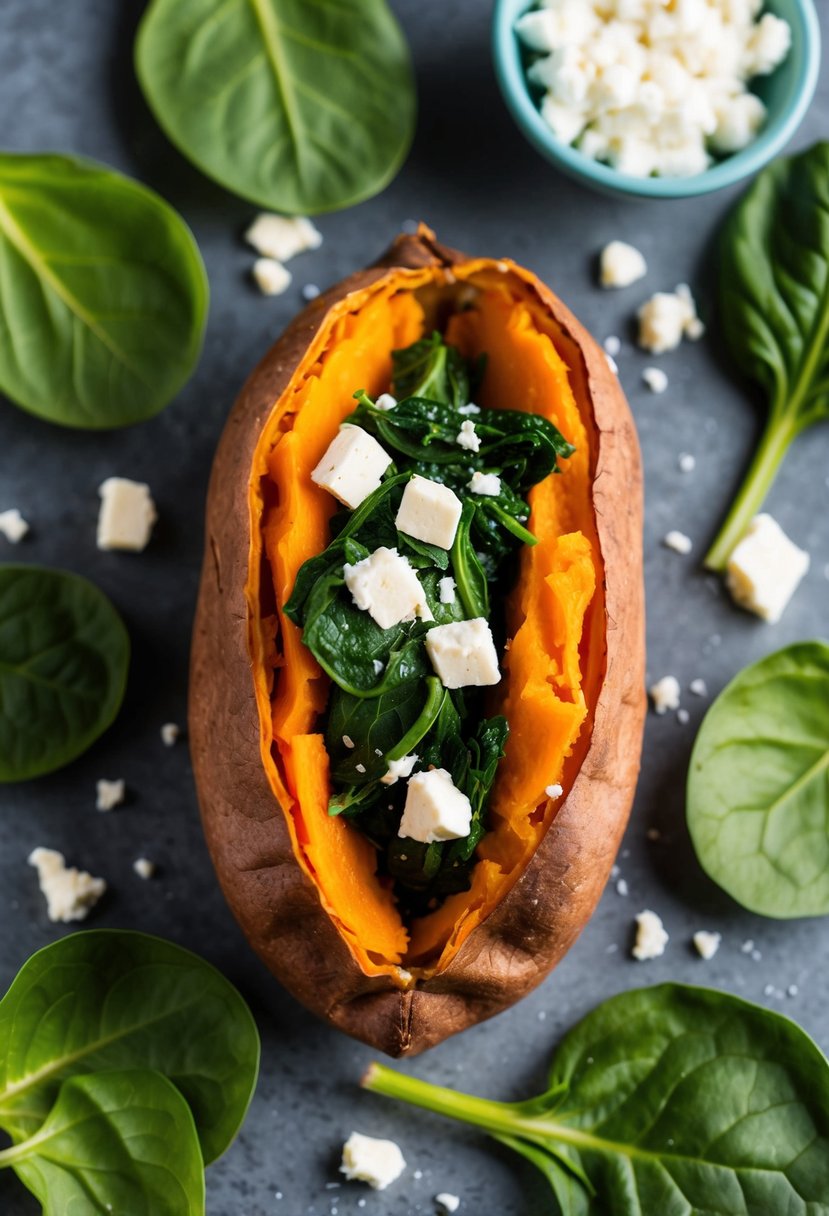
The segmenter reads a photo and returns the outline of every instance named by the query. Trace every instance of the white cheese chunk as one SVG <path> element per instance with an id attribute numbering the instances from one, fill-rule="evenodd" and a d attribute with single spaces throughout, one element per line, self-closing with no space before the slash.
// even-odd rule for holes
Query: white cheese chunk
<path id="1" fill-rule="evenodd" d="M 379 395 L 374 402 L 376 408 L 384 411 L 388 411 L 395 408 L 398 403 L 396 398 L 390 393 L 386 392 Z"/>
<path id="2" fill-rule="evenodd" d="M 288 217 L 270 213 L 260 213 L 245 233 L 245 239 L 260 255 L 278 262 L 285 262 L 301 252 L 318 248 L 322 242 L 322 236 L 311 221 L 304 217 Z"/>
<path id="3" fill-rule="evenodd" d="M 403 621 L 413 620 L 417 616 L 425 620 L 433 619 L 424 590 L 408 560 L 394 549 L 380 547 L 368 557 L 356 563 L 344 565 L 344 580 L 356 606 L 362 610 L 367 611 L 381 628 L 387 629 Z"/>
<path id="4" fill-rule="evenodd" d="M 557 800 L 563 795 L 563 788 L 559 783 L 548 785 L 545 789 L 545 793 L 550 799 Z"/>
<path id="5" fill-rule="evenodd" d="M 406 1164 L 399 1146 L 393 1141 L 371 1137 L 358 1132 L 352 1132 L 343 1147 L 340 1171 L 347 1179 L 365 1182 L 374 1189 L 383 1190 L 396 1180 L 404 1171 Z"/>
<path id="6" fill-rule="evenodd" d="M 309 302 L 319 297 L 321 293 L 320 289 L 316 284 L 308 283 L 303 287 L 301 292 L 303 299 Z"/>
<path id="7" fill-rule="evenodd" d="M 253 264 L 251 273 L 260 292 L 267 296 L 275 296 L 283 294 L 288 288 L 293 280 L 291 274 L 282 263 L 272 258 L 260 257 Z"/>
<path id="8" fill-rule="evenodd" d="M 654 354 L 661 354 L 677 348 L 684 336 L 696 341 L 704 332 L 704 327 L 698 318 L 694 299 L 687 285 L 680 284 L 674 293 L 657 292 L 638 310 L 639 332 L 638 340 L 640 346 Z"/>
<path id="9" fill-rule="evenodd" d="M 469 402 L 466 404 L 458 407 L 458 413 L 464 416 L 477 415 L 481 413 L 481 407 L 473 402 Z"/>
<path id="10" fill-rule="evenodd" d="M 681 691 L 679 681 L 672 675 L 667 675 L 652 685 L 648 690 L 654 706 L 656 713 L 660 715 L 664 714 L 669 710 L 675 710 L 679 708 Z"/>
<path id="11" fill-rule="evenodd" d="M 622 343 L 618 336 L 614 335 L 610 335 L 603 341 L 603 347 L 607 355 L 615 359 L 621 353 Z"/>
<path id="12" fill-rule="evenodd" d="M 767 111 L 762 101 L 754 93 L 745 93 L 737 96 L 725 98 L 717 110 L 717 124 L 711 136 L 711 145 L 717 153 L 725 155 L 739 151 L 748 146 L 756 137 L 766 118 Z"/>
<path id="13" fill-rule="evenodd" d="M 382 783 L 388 785 L 393 785 L 400 779 L 406 779 L 410 776 L 419 758 L 417 754 L 410 754 L 399 759 L 389 761 L 387 772 L 381 778 Z"/>
<path id="14" fill-rule="evenodd" d="M 605 288 L 621 288 L 629 286 L 647 275 L 647 263 L 641 252 L 633 246 L 620 240 L 612 240 L 602 250 L 600 256 L 600 285 Z"/>
<path id="15" fill-rule="evenodd" d="M 701 678 L 694 678 L 689 685 L 689 690 L 694 696 L 703 697 L 707 696 L 708 689 L 705 680 Z"/>
<path id="16" fill-rule="evenodd" d="M 501 479 L 497 474 L 491 473 L 485 473 L 476 470 L 467 484 L 467 488 L 472 492 L 480 495 L 489 496 L 499 496 L 501 492 Z"/>
<path id="17" fill-rule="evenodd" d="M 143 551 L 149 541 L 153 525 L 157 519 L 157 512 L 147 484 L 120 477 L 110 477 L 103 482 L 99 489 L 101 500 L 97 526 L 97 545 L 100 550 L 111 550 Z"/>
<path id="18" fill-rule="evenodd" d="M 166 723 L 162 725 L 160 732 L 162 741 L 165 746 L 170 747 L 174 746 L 181 734 L 181 728 L 175 723 Z"/>
<path id="19" fill-rule="evenodd" d="M 676 530 L 671 530 L 663 537 L 663 545 L 675 552 L 682 555 L 688 555 L 692 551 L 693 543 L 689 537 L 680 531 Z"/>
<path id="20" fill-rule="evenodd" d="M 416 474 L 406 483 L 395 521 L 396 528 L 417 539 L 444 549 L 450 549 L 454 541 L 462 510 L 462 502 L 449 487 Z"/>
<path id="21" fill-rule="evenodd" d="M 655 394 L 662 394 L 667 390 L 669 383 L 668 377 L 664 370 L 654 367 L 646 367 L 642 373 L 642 379 L 646 386 Z"/>
<path id="22" fill-rule="evenodd" d="M 157 866 L 154 862 L 144 857 L 139 857 L 133 863 L 133 869 L 137 876 L 144 880 L 148 880 L 155 876 Z"/>
<path id="23" fill-rule="evenodd" d="M 637 933 L 632 952 L 633 957 L 640 961 L 652 960 L 663 955 L 669 938 L 661 919 L 657 914 L 649 910 L 645 910 L 636 916 Z"/>
<path id="24" fill-rule="evenodd" d="M 64 923 L 83 920 L 106 891 L 107 885 L 105 881 L 77 868 L 66 868 L 64 855 L 55 850 L 40 847 L 33 850 L 28 859 L 30 865 L 37 869 L 40 889 L 47 901 L 47 913 L 50 921 Z"/>
<path id="25" fill-rule="evenodd" d="M 438 585 L 440 603 L 448 605 L 454 604 L 456 599 L 455 590 L 456 586 L 454 578 L 448 575 L 440 578 Z"/>
<path id="26" fill-rule="evenodd" d="M 29 525 L 16 507 L 0 512 L 0 532 L 11 544 L 17 544 L 29 532 Z"/>
<path id="27" fill-rule="evenodd" d="M 451 1216 L 458 1211 L 461 1202 L 459 1197 L 451 1193 L 445 1192 L 441 1192 L 435 1196 L 435 1203 L 447 1216 Z"/>
<path id="28" fill-rule="evenodd" d="M 720 933 L 702 930 L 694 933 L 693 938 L 693 944 L 698 953 L 703 960 L 708 961 L 714 957 L 718 950 L 721 943 L 722 937 Z"/>
<path id="29" fill-rule="evenodd" d="M 311 481 L 325 489 L 346 506 L 354 510 L 380 485 L 383 474 L 392 462 L 392 458 L 372 435 L 361 428 L 351 424 L 342 424 L 322 458 L 311 473 Z"/>
<path id="30" fill-rule="evenodd" d="M 125 796 L 125 781 L 121 779 L 111 780 L 101 779 L 96 782 L 96 807 L 98 811 L 107 812 L 124 802 Z"/>
<path id="31" fill-rule="evenodd" d="M 402 838 L 408 838 L 424 843 L 463 838 L 469 835 L 472 811 L 469 798 L 455 786 L 448 771 L 440 767 L 416 774 L 409 779 L 406 800 L 398 834 Z"/>
<path id="32" fill-rule="evenodd" d="M 470 420 L 467 420 L 462 423 L 459 433 L 456 437 L 456 443 L 463 448 L 477 453 L 480 448 L 481 441 L 476 432 L 475 423 Z"/>
<path id="33" fill-rule="evenodd" d="M 678 467 L 681 472 L 686 473 L 693 472 L 696 466 L 696 459 L 691 453 L 681 453 L 678 458 Z"/>
<path id="34" fill-rule="evenodd" d="M 753 519 L 746 533 L 729 558 L 726 577 L 727 587 L 736 603 L 771 623 L 779 620 L 801 580 L 809 569 L 810 555 L 796 546 L 786 535 L 772 515 L 761 513 Z"/>
<path id="35" fill-rule="evenodd" d="M 786 57 L 790 49 L 792 40 L 791 28 L 787 22 L 771 13 L 765 13 L 754 28 L 747 49 L 747 59 L 746 70 L 751 75 L 765 75 L 771 73 Z"/>
<path id="36" fill-rule="evenodd" d="M 496 650 L 489 625 L 484 617 L 437 626 L 430 630 L 425 639 L 425 644 L 431 663 L 446 688 L 458 688 L 468 686 L 484 686 L 497 684 L 501 678 Z"/>

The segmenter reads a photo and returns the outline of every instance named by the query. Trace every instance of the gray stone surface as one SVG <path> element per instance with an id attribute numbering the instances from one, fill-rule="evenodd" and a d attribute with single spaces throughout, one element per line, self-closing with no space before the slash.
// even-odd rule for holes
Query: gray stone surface
<path id="1" fill-rule="evenodd" d="M 716 527 L 759 429 L 750 394 L 727 372 L 716 336 L 658 360 L 670 376 L 670 391 L 656 398 L 640 382 L 647 359 L 632 346 L 631 315 L 646 294 L 688 280 L 710 316 L 713 237 L 733 194 L 674 204 L 619 202 L 595 196 L 557 176 L 523 141 L 505 112 L 493 82 L 488 49 L 489 5 L 476 0 L 396 2 L 416 55 L 421 110 L 416 144 L 401 175 L 379 198 L 319 221 L 325 244 L 293 262 L 294 288 L 276 301 L 261 298 L 247 281 L 252 258 L 239 236 L 254 210 L 201 177 L 165 141 L 140 97 L 131 67 L 131 43 L 143 4 L 135 0 L 3 0 L 0 10 L 0 107 L 6 148 L 81 152 L 118 167 L 159 189 L 191 222 L 206 259 L 213 295 L 205 353 L 194 379 L 160 418 L 122 433 L 86 434 L 57 429 L 0 402 L 0 509 L 17 505 L 32 523 L 32 535 L 15 551 L 0 540 L 1 557 L 66 566 L 93 578 L 121 608 L 133 637 L 134 657 L 126 704 L 116 724 L 92 750 L 63 773 L 0 792 L 0 990 L 31 952 L 63 932 L 50 925 L 26 856 L 35 845 L 53 846 L 111 882 L 111 893 L 89 924 L 147 929 L 192 947 L 221 967 L 250 1000 L 263 1037 L 263 1075 L 243 1135 L 207 1178 L 210 1216 L 327 1216 L 364 1211 L 371 1216 L 432 1213 L 434 1193 L 447 1189 L 463 1196 L 462 1214 L 528 1216 L 550 1210 L 544 1187 L 531 1169 L 475 1134 L 362 1093 L 355 1084 L 373 1052 L 316 1023 L 266 974 L 248 949 L 219 895 L 201 835 L 185 741 L 165 749 L 158 734 L 162 722 L 185 720 L 187 652 L 200 557 L 203 500 L 212 453 L 229 406 L 246 373 L 298 307 L 304 283 L 328 284 L 374 257 L 407 218 L 424 218 L 447 243 L 486 254 L 509 254 L 541 273 L 600 339 L 615 332 L 625 343 L 618 361 L 641 434 L 647 481 L 646 561 L 650 676 L 678 675 L 691 721 L 649 716 L 641 785 L 619 865 L 630 895 L 609 888 L 592 923 L 557 972 L 520 1006 L 403 1067 L 431 1080 L 509 1099 L 542 1088 L 546 1061 L 559 1034 L 601 999 L 626 988 L 672 979 L 718 986 L 787 1012 L 829 1048 L 827 927 L 819 921 L 776 923 L 744 913 L 702 875 L 691 850 L 683 818 L 685 772 L 693 738 L 708 701 L 687 695 L 688 681 L 701 675 L 714 695 L 743 665 L 793 640 L 827 634 L 829 432 L 825 427 L 797 443 L 768 504 L 788 532 L 812 553 L 812 569 L 780 625 L 768 627 L 736 611 L 696 561 Z M 97 553 L 94 542 L 98 484 L 110 473 L 147 479 L 162 516 L 149 550 L 141 556 Z M 410 1165 L 405 1179 L 381 1196 L 350 1184 L 334 1190 L 339 1147 L 352 1128 L 397 1138 Z M 615 237 L 632 240 L 649 258 L 649 279 L 621 293 L 602 293 L 594 286 L 596 250 Z M 664 959 L 643 965 L 629 959 L 632 917 L 645 906 L 659 910 L 672 937 Z M 101 776 L 126 778 L 129 804 L 109 815 L 95 813 L 95 781 Z M 795 142 L 801 146 L 827 132 L 829 75 L 824 72 L 818 97 Z M 9 1216 L 37 1210 L 14 1179 L 0 1174 L 0 1208 Z M 693 956 L 690 935 L 703 926 L 723 932 L 723 947 L 708 965 Z M 671 527 L 690 534 L 695 552 L 686 559 L 660 546 Z M 159 878 L 143 883 L 130 868 L 139 854 L 158 860 Z M 698 458 L 693 475 L 676 469 L 681 450 Z M 763 956 L 755 962 L 740 949 L 749 937 Z M 763 995 L 795 983 L 796 998 Z"/>

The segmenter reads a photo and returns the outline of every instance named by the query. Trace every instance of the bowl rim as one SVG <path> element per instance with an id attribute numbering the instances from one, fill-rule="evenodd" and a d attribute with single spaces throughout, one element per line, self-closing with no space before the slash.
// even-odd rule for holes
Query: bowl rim
<path id="1" fill-rule="evenodd" d="M 746 148 L 727 157 L 702 173 L 687 177 L 635 177 L 588 158 L 575 148 L 559 141 L 544 122 L 531 96 L 521 61 L 518 40 L 513 28 L 516 17 L 533 6 L 534 0 L 495 0 L 492 23 L 492 52 L 497 82 L 508 109 L 519 128 L 535 149 L 569 176 L 607 192 L 627 196 L 674 199 L 698 196 L 738 183 L 764 167 L 784 148 L 802 121 L 816 91 L 821 61 L 821 31 L 814 0 L 790 0 L 794 7 L 789 20 L 798 22 L 800 40 L 804 50 L 795 81 L 780 113 L 772 117 L 754 141 Z"/>

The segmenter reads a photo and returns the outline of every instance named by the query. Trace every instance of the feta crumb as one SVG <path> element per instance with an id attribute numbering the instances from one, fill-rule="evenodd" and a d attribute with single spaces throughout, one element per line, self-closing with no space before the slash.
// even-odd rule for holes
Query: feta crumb
<path id="1" fill-rule="evenodd" d="M 351 737 L 345 734 L 342 737 L 342 741 L 345 747 L 352 750 L 355 746 L 355 744 Z"/>
<path id="2" fill-rule="evenodd" d="M 682 555 L 687 555 L 692 551 L 693 543 L 691 539 L 683 533 L 677 530 L 671 530 L 663 537 L 663 545 L 675 552 Z"/>
<path id="3" fill-rule="evenodd" d="M 397 398 L 390 393 L 386 392 L 380 394 L 375 401 L 375 407 L 383 411 L 388 411 L 396 407 L 398 403 Z"/>
<path id="4" fill-rule="evenodd" d="M 808 553 L 798 548 L 786 535 L 773 516 L 764 513 L 756 516 L 729 558 L 726 577 L 726 585 L 736 603 L 771 623 L 779 621 L 794 592 L 809 568 L 810 558 Z"/>
<path id="5" fill-rule="evenodd" d="M 470 829 L 472 810 L 469 798 L 454 785 L 450 773 L 441 767 L 413 775 L 408 781 L 407 794 L 398 834 L 399 838 L 408 838 L 424 843 L 430 843 L 468 837 Z"/>
<path id="6" fill-rule="evenodd" d="M 690 715 L 689 711 L 683 708 L 681 708 L 676 711 L 677 720 L 680 725 L 687 725 L 690 720 Z"/>
<path id="7" fill-rule="evenodd" d="M 680 705 L 680 686 L 678 680 L 673 675 L 667 675 L 652 685 L 648 690 L 657 714 L 663 715 L 669 710 L 677 710 Z"/>
<path id="8" fill-rule="evenodd" d="M 260 255 L 283 263 L 302 252 L 318 248 L 322 243 L 322 236 L 311 221 L 305 217 L 288 217 L 271 213 L 260 213 L 244 234 L 246 240 Z"/>
<path id="9" fill-rule="evenodd" d="M 0 512 L 0 532 L 11 544 L 17 544 L 29 532 L 29 525 L 16 507 Z"/>
<path id="10" fill-rule="evenodd" d="M 371 1137 L 353 1131 L 343 1147 L 340 1170 L 349 1181 L 364 1181 L 375 1190 L 384 1190 L 403 1173 L 406 1164 L 399 1146 L 393 1141 Z"/>
<path id="11" fill-rule="evenodd" d="M 435 1195 L 435 1202 L 442 1210 L 442 1211 L 450 1216 L 458 1210 L 461 1201 L 459 1197 L 447 1192 L 443 1192 Z"/>
<path id="12" fill-rule="evenodd" d="M 181 734 L 181 730 L 178 724 L 170 722 L 162 725 L 160 732 L 162 741 L 165 746 L 170 747 L 174 746 Z"/>
<path id="13" fill-rule="evenodd" d="M 386 785 L 393 785 L 400 779 L 406 779 L 410 776 L 419 758 L 418 755 L 413 753 L 396 760 L 389 760 L 387 772 L 380 778 L 381 782 Z"/>
<path id="14" fill-rule="evenodd" d="M 559 799 L 563 793 L 563 789 L 562 784 L 552 784 L 545 787 L 545 793 L 548 798 L 555 800 Z"/>
<path id="15" fill-rule="evenodd" d="M 441 604 L 449 605 L 454 604 L 456 599 L 455 590 L 456 585 L 453 577 L 448 575 L 439 579 L 438 587 L 439 591 L 439 599 Z"/>
<path id="16" fill-rule="evenodd" d="M 361 774 L 366 774 L 366 766 L 361 763 L 357 763 L 355 766 L 356 771 Z"/>
<path id="17" fill-rule="evenodd" d="M 144 880 L 148 880 L 155 876 L 156 870 L 156 864 L 152 861 L 144 857 L 140 857 L 133 862 L 133 869 L 137 876 Z"/>
<path id="18" fill-rule="evenodd" d="M 109 477 L 98 487 L 101 500 L 97 526 L 97 547 L 102 550 L 142 551 L 148 543 L 153 525 L 157 519 L 157 512 L 147 484 L 120 477 Z"/>
<path id="19" fill-rule="evenodd" d="M 678 465 L 680 472 L 687 473 L 693 472 L 696 466 L 696 461 L 694 456 L 689 453 L 681 453 L 678 458 Z"/>
<path id="20" fill-rule="evenodd" d="M 463 448 L 478 453 L 481 443 L 480 437 L 476 433 L 474 421 L 466 420 L 462 424 L 459 432 L 456 438 L 455 442 Z"/>
<path id="21" fill-rule="evenodd" d="M 47 915 L 53 923 L 66 923 L 83 920 L 106 891 L 107 885 L 105 881 L 77 868 L 66 868 L 64 855 L 55 850 L 40 847 L 33 850 L 28 859 L 29 864 L 37 869 L 40 889 L 47 901 Z"/>
<path id="22" fill-rule="evenodd" d="M 721 944 L 722 936 L 719 932 L 703 931 L 694 932 L 692 940 L 695 948 L 700 957 L 706 961 L 711 960 L 717 952 Z"/>
<path id="23" fill-rule="evenodd" d="M 108 812 L 125 801 L 125 781 L 121 779 L 112 780 L 98 779 L 96 789 L 96 810 L 103 812 Z"/>
<path id="24" fill-rule="evenodd" d="M 457 688 L 469 686 L 485 686 L 497 684 L 501 679 L 495 647 L 490 627 L 485 618 L 474 618 L 467 620 L 436 626 L 428 632 L 425 641 L 426 650 L 433 667 L 445 688 Z"/>
<path id="25" fill-rule="evenodd" d="M 372 662 L 373 668 L 375 675 L 381 675 L 385 669 L 385 665 L 381 660 L 377 659 L 373 659 Z"/>
<path id="26" fill-rule="evenodd" d="M 635 942 L 632 952 L 633 957 L 640 961 L 652 960 L 664 954 L 666 944 L 670 940 L 660 917 L 652 911 L 645 910 L 636 916 L 637 933 Z"/>
<path id="27" fill-rule="evenodd" d="M 466 404 L 458 407 L 458 413 L 465 416 L 472 415 L 477 415 L 481 413 L 481 407 L 472 402 Z"/>
<path id="28" fill-rule="evenodd" d="M 447 550 L 452 547 L 463 507 L 462 502 L 450 487 L 414 473 L 406 484 L 395 520 L 396 528 L 414 538 Z"/>
<path id="29" fill-rule="evenodd" d="M 684 337 L 695 340 L 702 336 L 705 329 L 698 317 L 695 301 L 687 284 L 679 284 L 674 293 L 657 292 L 640 307 L 637 314 L 639 325 L 638 343 L 641 347 L 653 354 L 661 354 L 677 348 Z"/>
<path id="30" fill-rule="evenodd" d="M 616 892 L 621 897 L 627 897 L 629 894 L 629 886 L 626 880 L 622 878 L 619 878 L 616 883 Z"/>
<path id="31" fill-rule="evenodd" d="M 689 690 L 694 696 L 705 697 L 708 693 L 706 681 L 701 678 L 696 678 L 689 683 Z"/>
<path id="32" fill-rule="evenodd" d="M 476 470 L 467 484 L 467 488 L 472 492 L 479 495 L 490 496 L 499 496 L 501 492 L 501 480 L 498 475 L 491 473 L 485 473 Z"/>
<path id="33" fill-rule="evenodd" d="M 799 992 L 798 984 L 791 984 L 787 987 L 786 992 L 787 996 L 793 998 L 797 996 Z"/>
<path id="34" fill-rule="evenodd" d="M 740 948 L 742 953 L 747 954 L 751 954 L 755 947 L 754 939 L 746 939 L 742 944 Z"/>
<path id="35" fill-rule="evenodd" d="M 280 262 L 272 258 L 260 257 L 253 264 L 251 273 L 260 292 L 267 296 L 275 296 L 283 294 L 291 284 L 292 276 L 285 266 Z"/>
<path id="36" fill-rule="evenodd" d="M 425 592 L 407 558 L 394 549 L 380 547 L 368 557 L 353 564 L 346 563 L 343 568 L 344 581 L 356 606 L 367 612 L 382 629 L 387 629 L 403 621 L 413 620 L 417 616 L 424 620 L 432 620 L 433 616 L 428 606 Z"/>
<path id="37" fill-rule="evenodd" d="M 669 383 L 667 374 L 661 369 L 656 367 L 646 367 L 642 373 L 642 379 L 646 386 L 655 394 L 662 394 L 667 390 Z"/>
<path id="38" fill-rule="evenodd" d="M 619 369 L 615 359 L 609 353 L 605 352 L 605 358 L 610 371 L 615 375 L 619 375 Z"/>
<path id="39" fill-rule="evenodd" d="M 311 473 L 311 480 L 330 493 L 347 507 L 355 509 L 375 490 L 379 487 L 382 477 L 392 462 L 392 458 L 374 437 L 360 427 L 346 423 L 341 426 L 319 462 Z"/>
<path id="40" fill-rule="evenodd" d="M 620 240 L 613 240 L 603 248 L 600 255 L 599 278 L 601 286 L 605 288 L 623 288 L 631 285 L 647 275 L 647 264 L 645 258 L 637 248 Z M 619 353 L 608 349 L 609 354 Z"/>
<path id="41" fill-rule="evenodd" d="M 316 284 L 308 283 L 302 289 L 302 295 L 305 300 L 309 302 L 319 297 L 321 293 L 320 289 Z"/>
<path id="42" fill-rule="evenodd" d="M 610 335 L 604 340 L 603 347 L 607 355 L 615 359 L 620 354 L 622 344 L 618 336 Z"/>

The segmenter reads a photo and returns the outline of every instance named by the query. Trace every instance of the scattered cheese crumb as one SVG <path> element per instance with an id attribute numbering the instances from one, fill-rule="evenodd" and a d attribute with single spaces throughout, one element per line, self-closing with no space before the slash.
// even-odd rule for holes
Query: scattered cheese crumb
<path id="1" fill-rule="evenodd" d="M 384 664 L 381 660 L 377 659 L 373 659 L 372 662 L 375 675 L 381 675 L 384 670 Z"/>
<path id="2" fill-rule="evenodd" d="M 454 604 L 456 599 L 455 590 L 456 585 L 453 577 L 449 575 L 440 578 L 438 583 L 439 595 L 439 599 L 441 604 L 449 605 Z"/>
<path id="3" fill-rule="evenodd" d="M 107 812 L 124 802 L 125 796 L 125 781 L 121 779 L 112 780 L 98 779 L 97 788 L 96 807 L 98 811 Z"/>
<path id="4" fill-rule="evenodd" d="M 174 746 L 180 736 L 181 732 L 180 727 L 175 723 L 170 722 L 163 724 L 160 731 L 163 744 L 168 747 Z"/>
<path id="5" fill-rule="evenodd" d="M 563 793 L 563 787 L 559 784 L 552 784 L 545 787 L 545 793 L 547 797 L 555 800 L 561 797 Z"/>
<path id="6" fill-rule="evenodd" d="M 0 532 L 11 544 L 17 544 L 29 532 L 29 525 L 16 507 L 0 512 Z"/>
<path id="7" fill-rule="evenodd" d="M 661 354 L 677 348 L 684 337 L 697 341 L 704 333 L 706 329 L 698 317 L 695 302 L 689 287 L 685 284 L 679 284 L 674 293 L 657 292 L 639 308 L 637 315 L 639 324 L 638 342 L 641 347 L 653 354 Z"/>
<path id="8" fill-rule="evenodd" d="M 661 369 L 656 367 L 646 367 L 642 373 L 642 379 L 646 386 L 655 394 L 662 394 L 667 390 L 669 383 L 667 374 Z"/>
<path id="9" fill-rule="evenodd" d="M 253 262 L 252 275 L 257 286 L 262 294 L 268 296 L 282 295 L 288 288 L 293 280 L 291 274 L 281 262 L 269 257 L 260 257 Z"/>
<path id="10" fill-rule="evenodd" d="M 342 737 L 342 741 L 345 747 L 352 749 L 355 747 L 355 743 L 350 736 L 344 734 Z"/>
<path id="11" fill-rule="evenodd" d="M 603 346 L 607 355 L 615 359 L 620 354 L 622 344 L 618 336 L 614 335 L 609 335 L 604 341 Z"/>
<path id="12" fill-rule="evenodd" d="M 605 352 L 605 356 L 607 364 L 611 372 L 615 375 L 619 375 L 619 369 L 615 359 L 609 353 Z"/>
<path id="13" fill-rule="evenodd" d="M 717 932 L 703 931 L 696 931 L 693 936 L 693 944 L 699 955 L 703 960 L 708 961 L 712 959 L 717 952 L 720 946 L 722 938 L 721 934 Z"/>
<path id="14" fill-rule="evenodd" d="M 153 525 L 157 519 L 157 512 L 147 484 L 120 477 L 109 477 L 98 487 L 101 500 L 97 526 L 97 547 L 102 550 L 142 551 L 148 544 Z"/>
<path id="15" fill-rule="evenodd" d="M 754 939 L 747 939 L 742 943 L 741 948 L 741 952 L 745 954 L 751 954 L 755 947 Z"/>
<path id="16" fill-rule="evenodd" d="M 687 535 L 677 530 L 671 530 L 663 537 L 663 545 L 677 553 L 682 555 L 686 555 L 690 553 L 693 547 L 693 542 Z"/>
<path id="17" fill-rule="evenodd" d="M 133 862 L 133 871 L 141 878 L 145 880 L 151 879 L 156 874 L 156 864 L 152 861 L 144 857 L 140 857 Z"/>
<path id="18" fill-rule="evenodd" d="M 665 929 L 661 918 L 651 910 L 645 910 L 636 916 L 637 933 L 635 942 L 632 952 L 633 957 L 640 961 L 652 960 L 664 954 L 666 944 L 669 940 L 669 936 Z"/>
<path id="19" fill-rule="evenodd" d="M 390 393 L 386 392 L 379 395 L 375 401 L 375 407 L 383 411 L 388 411 L 396 407 L 398 403 L 397 398 Z"/>
<path id="20" fill-rule="evenodd" d="M 448 1192 L 443 1192 L 435 1195 L 435 1202 L 442 1210 L 442 1211 L 450 1216 L 457 1211 L 460 1206 L 460 1198 Z"/>
<path id="21" fill-rule="evenodd" d="M 305 217 L 287 217 L 271 213 L 260 213 L 245 233 L 245 239 L 260 255 L 283 263 L 302 252 L 318 248 L 322 243 L 322 236 L 311 221 Z"/>
<path id="22" fill-rule="evenodd" d="M 647 265 L 644 257 L 638 249 L 628 243 L 618 240 L 613 240 L 604 247 L 600 254 L 599 279 L 601 286 L 605 288 L 623 288 L 631 285 L 642 278 L 647 274 Z"/>
<path id="23" fill-rule="evenodd" d="M 669 710 L 677 710 L 680 705 L 680 686 L 678 680 L 673 675 L 667 675 L 651 686 L 648 690 L 657 714 L 663 715 Z"/>
<path id="24" fill-rule="evenodd" d="M 481 413 L 481 407 L 472 402 L 466 404 L 458 407 L 458 413 L 465 416 L 472 415 L 477 415 Z"/>
<path id="25" fill-rule="evenodd" d="M 762 512 L 753 519 L 745 535 L 732 552 L 728 562 L 726 584 L 736 603 L 771 623 L 779 621 L 794 592 L 809 568 L 810 562 L 809 554 L 795 545 L 772 516 Z"/>
<path id="26" fill-rule="evenodd" d="M 64 923 L 83 920 L 106 891 L 107 885 L 105 881 L 77 868 L 66 868 L 64 855 L 55 850 L 40 847 L 33 850 L 28 859 L 29 864 L 37 869 L 40 888 L 47 901 L 47 913 L 50 921 Z"/>
<path id="27" fill-rule="evenodd" d="M 417 754 L 412 753 L 397 760 L 392 760 L 388 762 L 388 767 L 387 771 L 381 779 L 381 782 L 386 785 L 393 785 L 400 779 L 405 779 L 410 776 L 419 758 Z"/>
<path id="28" fill-rule="evenodd" d="M 356 771 L 361 774 L 366 774 L 366 766 L 361 763 L 357 763 L 355 766 Z"/>
<path id="29" fill-rule="evenodd" d="M 462 424 L 459 432 L 455 440 L 457 444 L 463 448 L 477 453 L 479 451 L 481 442 L 480 437 L 476 434 L 475 425 L 472 421 L 466 420 Z"/>
<path id="30" fill-rule="evenodd" d="M 678 465 L 680 472 L 687 473 L 693 472 L 696 466 L 696 459 L 691 453 L 681 453 L 678 458 Z"/>
<path id="31" fill-rule="evenodd" d="M 799 992 L 799 987 L 795 984 L 790 984 L 786 990 L 787 996 L 792 998 L 797 996 Z"/>
<path id="32" fill-rule="evenodd" d="M 319 288 L 316 284 L 308 283 L 302 289 L 302 295 L 305 300 L 310 302 L 319 297 L 321 293 Z"/>
<path id="33" fill-rule="evenodd" d="M 484 473 L 476 470 L 467 484 L 467 488 L 472 492 L 479 495 L 490 496 L 499 496 L 501 492 L 501 479 L 497 474 L 489 473 Z"/>
<path id="34" fill-rule="evenodd" d="M 371 1137 L 353 1131 L 343 1147 L 340 1170 L 348 1180 L 364 1181 L 375 1190 L 384 1190 L 402 1174 L 406 1164 L 399 1146 L 393 1141 Z"/>
<path id="35" fill-rule="evenodd" d="M 616 883 L 616 892 L 621 897 L 627 897 L 629 894 L 629 887 L 627 881 L 621 877 Z"/>
<path id="36" fill-rule="evenodd" d="M 690 712 L 683 708 L 677 709 L 677 720 L 680 725 L 687 725 L 690 720 Z"/>
<path id="37" fill-rule="evenodd" d="M 696 678 L 689 683 L 689 691 L 694 695 L 700 697 L 705 697 L 708 693 L 706 681 L 701 678 Z"/>

